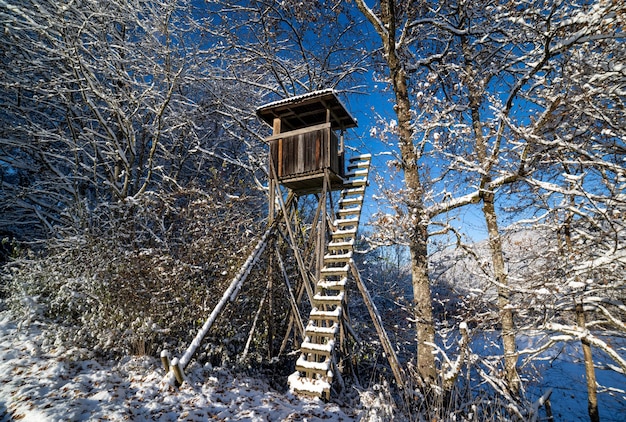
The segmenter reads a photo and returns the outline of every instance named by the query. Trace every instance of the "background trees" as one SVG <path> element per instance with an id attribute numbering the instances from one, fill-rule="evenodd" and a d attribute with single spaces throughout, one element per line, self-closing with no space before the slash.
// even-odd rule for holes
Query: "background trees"
<path id="1" fill-rule="evenodd" d="M 572 153 L 571 139 L 578 139 L 575 156 L 588 149 L 606 151 L 605 147 L 590 147 L 598 133 L 594 126 L 614 135 L 613 110 L 622 109 L 623 96 L 591 100 L 587 112 L 581 112 L 582 103 L 574 99 L 591 90 L 588 75 L 595 81 L 603 78 L 616 50 L 606 45 L 623 38 L 619 24 L 624 8 L 610 2 L 587 4 L 484 2 L 375 2 L 356 1 L 357 5 L 380 37 L 383 71 L 395 96 L 395 111 L 398 119 L 397 136 L 401 156 L 398 165 L 405 178 L 407 191 L 398 220 L 410 233 L 430 227 L 430 235 L 457 232 L 451 239 L 461 240 L 464 230 L 449 220 L 452 211 L 481 202 L 491 253 L 490 262 L 479 265 L 497 291 L 500 324 L 504 349 L 504 365 L 508 389 L 516 395 L 521 383 L 517 374 L 516 326 L 520 284 L 526 283 L 524 274 L 510 274 L 502 245 L 502 222 L 515 220 L 534 215 L 543 221 L 535 201 L 538 187 L 535 181 L 563 171 L 551 154 L 557 150 L 569 157 L 569 164 L 582 170 L 579 159 L 565 153 L 561 146 Z M 430 366 L 432 335 L 420 328 L 420 314 L 418 310 L 418 360 L 423 359 Z M 420 275 L 413 273 L 414 299 L 419 306 L 432 309 L 431 292 L 416 288 L 417 280 L 425 277 L 426 269 Z M 616 168 L 609 174 L 610 183 L 598 176 L 594 186 L 607 193 L 622 170 Z M 575 57 L 591 56 L 612 51 L 605 58 L 593 57 L 593 63 L 604 63 L 592 71 L 588 64 L 583 66 Z M 425 262 L 427 255 L 425 246 L 419 250 L 412 248 L 412 267 L 416 266 L 416 254 Z M 554 187 L 567 190 L 570 169 Z M 423 236 L 411 239 L 411 245 L 426 244 L 428 236 L 423 230 Z M 570 134 L 555 139 L 552 131 L 562 129 Z M 621 150 L 620 135 L 608 142 Z M 597 112 L 606 106 L 609 117 L 600 117 Z M 544 198 L 539 201 L 551 208 L 556 204 Z M 564 113 L 571 101 L 577 111 Z M 602 166 L 596 157 L 585 161 Z M 615 90 L 605 86 L 606 94 Z M 524 209 L 515 206 L 522 202 Z"/>
<path id="2" fill-rule="evenodd" d="M 400 2 L 220 1 L 186 4 L 167 0 L 51 3 L 34 0 L 3 3 L 0 8 L 5 33 L 1 39 L 0 110 L 0 231 L 22 241 L 49 240 L 46 259 L 23 260 L 12 288 L 32 293 L 43 289 L 51 299 L 50 315 L 72 314 L 77 324 L 113 332 L 120 327 L 161 327 L 155 343 L 185 337 L 194 325 L 164 327 L 183 303 L 195 303 L 195 310 L 179 318 L 195 322 L 221 287 L 219 280 L 231 271 L 265 216 L 263 129 L 253 113 L 258 104 L 328 86 L 355 93 L 370 90 L 369 76 L 389 82 L 396 115 L 383 117 L 387 136 L 398 141 L 399 160 L 391 164 L 406 180 L 401 190 L 393 186 L 392 211 L 374 223 L 384 244 L 408 244 L 417 336 L 418 381 L 436 384 L 448 373 L 440 341 L 444 319 L 483 328 L 491 324 L 501 329 L 505 378 L 497 385 L 512 402 L 519 391 L 518 354 L 533 356 L 534 350 L 516 350 L 518 329 L 541 328 L 551 333 L 542 349 L 566 337 L 606 351 L 620 368 L 624 358 L 598 336 L 600 330 L 624 330 L 625 144 L 624 92 L 626 84 L 623 26 L 626 13 L 621 2 L 404 1 Z M 456 294 L 443 316 L 431 284 L 449 268 L 433 258 L 434 243 L 467 265 L 463 276 L 486 293 L 481 298 L 451 284 L 444 291 Z M 385 301 L 387 308 L 404 294 L 405 269 L 395 261 L 393 272 L 385 270 L 384 253 L 377 251 L 367 265 L 380 262 L 381 271 L 370 270 L 398 295 Z M 471 242 L 466 223 L 459 222 L 465 209 L 477 210 L 489 244 L 487 255 Z M 82 319 L 81 310 L 97 308 L 119 317 L 117 321 Z M 515 243 L 513 228 L 541 246 L 540 251 Z M 389 311 L 400 331 L 410 325 L 398 313 Z M 375 124 L 359 121 L 366 134 Z M 378 180 L 387 189 L 390 177 Z M 129 296 L 138 306 L 123 302 Z M 373 98 L 354 95 L 361 102 Z M 397 250 L 393 258 L 408 256 Z"/>
<path id="3" fill-rule="evenodd" d="M 10 211 L 3 215 L 2 228 L 29 239 L 40 238 L 46 233 L 57 235 L 66 228 L 79 229 L 98 226 L 93 220 L 104 204 L 109 210 L 116 203 L 162 189 L 168 191 L 206 181 L 212 167 L 233 164 L 231 171 L 241 166 L 250 150 L 242 148 L 241 141 L 224 135 L 241 131 L 222 113 L 240 94 L 230 86 L 213 89 L 212 74 L 216 58 L 211 39 L 204 37 L 193 18 L 197 11 L 171 2 L 115 2 L 105 5 L 84 2 L 54 5 L 35 1 L 2 9 L 7 25 L 3 45 L 3 131 L 1 145 L 3 158 L 3 208 Z"/>

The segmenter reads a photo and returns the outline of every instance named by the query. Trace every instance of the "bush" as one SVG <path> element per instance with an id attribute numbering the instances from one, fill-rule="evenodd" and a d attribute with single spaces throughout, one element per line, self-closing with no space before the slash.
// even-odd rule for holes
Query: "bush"
<path id="1" fill-rule="evenodd" d="M 92 216 L 97 223 L 84 233 L 49 242 L 45 252 L 28 254 L 7 265 L 3 275 L 3 283 L 7 288 L 9 305 L 26 320 L 37 314 L 61 324 L 64 338 L 75 346 L 93 349 L 97 354 L 111 357 L 132 354 L 155 354 L 162 346 L 178 350 L 185 348 L 219 298 L 227 283 L 245 257 L 238 251 L 251 242 L 258 213 L 250 199 L 227 198 L 218 192 L 211 196 L 197 191 L 180 191 L 169 195 L 146 195 L 139 201 L 126 201 Z"/>

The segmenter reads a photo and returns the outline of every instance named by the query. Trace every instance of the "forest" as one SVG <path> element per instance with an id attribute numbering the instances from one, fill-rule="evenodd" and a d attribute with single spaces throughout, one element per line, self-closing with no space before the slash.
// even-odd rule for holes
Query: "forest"
<path id="1" fill-rule="evenodd" d="M 550 414 L 549 388 L 537 388 L 542 364 L 568 353 L 584 384 L 584 415 L 563 414 L 563 420 L 620 420 L 601 407 L 605 400 L 623 412 L 626 399 L 626 183 L 626 4 L 618 0 L 441 0 L 259 1 L 197 0 L 0 0 L 0 57 L 0 328 L 15 323 L 15 330 L 42 329 L 46 354 L 61 344 L 88 351 L 89 359 L 119 361 L 131 356 L 153 356 L 157 373 L 162 350 L 183 353 L 267 229 L 273 195 L 266 140 L 272 129 L 256 116 L 260 105 L 320 90 L 333 90 L 359 123 L 345 133 L 347 155 L 372 154 L 372 166 L 354 259 L 396 353 L 404 383 L 400 386 L 362 298 L 351 279 L 349 344 L 337 353 L 343 382 L 333 384 L 330 402 L 349 407 L 371 393 L 389 406 L 360 413 L 361 420 L 540 420 Z M 292 245 L 298 252 L 279 262 L 267 255 L 256 260 L 237 299 L 229 303 L 193 358 L 193 366 L 211 365 L 266 380 L 271 388 L 286 395 L 299 344 L 290 335 L 288 293 L 280 280 L 303 278 L 297 262 L 307 245 Z M 314 230 L 315 198 L 300 196 L 292 208 L 302 233 Z M 610 372 L 617 385 L 603 385 L 598 372 Z M 0 398 L 0 415 L 9 414 L 11 400 Z"/>

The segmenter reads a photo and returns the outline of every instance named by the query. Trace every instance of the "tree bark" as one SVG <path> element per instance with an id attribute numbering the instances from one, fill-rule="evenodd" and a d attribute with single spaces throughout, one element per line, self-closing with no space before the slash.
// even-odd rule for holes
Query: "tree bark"
<path id="1" fill-rule="evenodd" d="M 581 341 L 584 358 L 586 380 L 588 396 L 588 413 L 591 422 L 600 422 L 597 396 L 597 392 L 595 372 L 593 361 L 591 346 L 588 340 L 583 337 Z M 580 302 L 576 304 L 576 310 L 577 324 L 582 330 L 586 329 L 586 321 L 583 304 Z"/>
<path id="2" fill-rule="evenodd" d="M 588 412 L 591 422 L 600 422 L 597 395 L 597 387 L 591 347 L 589 340 L 583 337 L 581 339 L 585 368 L 585 373 L 588 397 Z M 572 239 L 571 226 L 573 216 L 570 212 L 565 219 L 563 228 L 564 232 L 565 244 L 567 251 L 570 256 L 574 256 L 574 247 Z M 583 298 L 575 304 L 576 322 L 580 329 L 586 330 L 586 319 L 584 311 Z M 572 206 L 574 203 L 574 198 L 570 196 L 569 201 Z"/>
<path id="3" fill-rule="evenodd" d="M 408 190 L 407 205 L 412 217 L 412 225 L 409 230 L 410 245 L 409 245 L 412 275 L 413 301 L 416 324 L 417 350 L 417 364 L 418 372 L 423 381 L 430 382 L 436 380 L 436 371 L 434 359 L 434 328 L 432 302 L 428 269 L 427 244 L 428 240 L 428 220 L 423 201 L 423 190 L 418 167 L 418 159 L 413 142 L 413 131 L 411 117 L 411 108 L 406 73 L 398 54 L 395 35 L 396 25 L 394 1 L 386 0 L 380 2 L 380 20 L 362 0 L 357 0 L 357 6 L 373 25 L 382 41 L 384 58 L 389 70 L 390 81 L 395 95 L 395 110 L 398 120 L 398 134 L 405 184 Z"/>
<path id="4" fill-rule="evenodd" d="M 505 374 L 508 385 L 513 395 L 518 395 L 520 390 L 520 380 L 517 370 L 517 361 L 518 357 L 515 339 L 515 331 L 513 313 L 511 307 L 510 292 L 508 286 L 508 279 L 504 262 L 501 238 L 498 226 L 494 202 L 494 195 L 493 191 L 483 192 L 483 211 L 488 232 L 493 268 L 493 275 L 497 285 L 498 303 L 504 351 L 504 358 Z"/>
<path id="5" fill-rule="evenodd" d="M 468 96 L 472 127 L 476 144 L 476 154 L 483 174 L 481 178 L 479 195 L 483 203 L 483 212 L 488 232 L 489 243 L 493 268 L 493 276 L 497 286 L 498 300 L 498 305 L 503 343 L 505 375 L 509 389 L 514 397 L 519 394 L 521 381 L 517 372 L 517 361 L 518 357 L 515 339 L 514 320 L 511 304 L 507 273 L 505 267 L 502 245 L 495 206 L 495 193 L 491 186 L 492 180 L 490 173 L 498 153 L 498 142 L 496 142 L 491 153 L 488 152 L 487 141 L 483 135 L 483 126 L 480 111 L 482 104 L 482 91 L 479 84 L 480 78 L 474 65 L 473 56 L 467 37 L 461 37 L 461 44 L 464 57 L 466 75 L 468 79 Z"/>

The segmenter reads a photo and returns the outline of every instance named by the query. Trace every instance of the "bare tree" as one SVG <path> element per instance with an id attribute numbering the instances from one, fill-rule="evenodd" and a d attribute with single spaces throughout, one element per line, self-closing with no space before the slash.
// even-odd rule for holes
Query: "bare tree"
<path id="1" fill-rule="evenodd" d="M 398 118 L 398 142 L 402 159 L 401 165 L 407 189 L 406 201 L 411 221 L 408 234 L 414 299 L 414 308 L 417 331 L 417 367 L 419 375 L 424 382 L 430 383 L 436 381 L 436 372 L 433 346 L 435 341 L 433 315 L 427 258 L 428 220 L 424 205 L 424 190 L 419 169 L 420 155 L 414 144 L 414 132 L 411 103 L 405 63 L 402 61 L 401 52 L 405 46 L 402 38 L 397 39 L 397 33 L 402 31 L 401 22 L 397 19 L 398 15 L 394 1 L 381 1 L 380 9 L 377 15 L 363 0 L 356 0 L 357 6 L 372 25 L 381 41 L 384 59 L 389 71 L 389 80 L 395 95 L 395 111 Z"/>
<path id="2" fill-rule="evenodd" d="M 254 156 L 256 146 L 229 135 L 243 130 L 224 110 L 246 98 L 250 114 L 238 117 L 242 122 L 252 118 L 252 96 L 243 97 L 235 83 L 224 87 L 214 82 L 214 73 L 223 73 L 219 63 L 219 51 L 211 45 L 215 40 L 203 34 L 201 23 L 195 20 L 200 11 L 170 1 L 90 3 L 76 2 L 65 5 L 34 1 L 6 5 L 0 12 L 6 24 L 3 46 L 2 77 L 3 124 L 0 145 L 2 150 L 3 180 L 3 209 L 12 210 L 3 216 L 2 227 L 29 238 L 58 233 L 65 227 L 89 227 L 98 207 L 137 197 L 149 191 L 173 189 L 191 183 L 197 183 L 207 176 L 207 168 L 224 163 L 232 169 L 246 169 L 247 154 Z"/>
<path id="3" fill-rule="evenodd" d="M 493 2 L 403 2 L 401 6 L 393 2 L 381 2 L 373 9 L 361 0 L 356 3 L 380 36 L 384 61 L 395 97 L 395 109 L 398 119 L 397 132 L 401 157 L 400 166 L 405 178 L 407 211 L 405 221 L 413 234 L 416 227 L 438 226 L 430 234 L 441 233 L 454 229 L 443 218 L 452 210 L 480 202 L 489 236 L 491 255 L 491 281 L 498 291 L 498 303 L 504 348 L 504 364 L 508 387 L 515 395 L 521 387 L 516 368 L 518 357 L 515 344 L 514 303 L 501 241 L 500 214 L 521 196 L 517 193 L 525 179 L 545 170 L 545 149 L 539 140 L 547 129 L 569 124 L 559 110 L 566 98 L 558 82 L 564 73 L 575 79 L 580 90 L 586 82 L 577 78 L 578 71 L 561 66 L 565 58 L 587 50 L 608 52 L 603 61 L 621 48 L 613 44 L 604 51 L 599 45 L 621 37 L 618 28 L 623 7 L 610 2 L 590 6 L 556 3 L 516 5 Z M 416 289 L 417 279 L 428 279 L 425 271 L 414 275 L 414 295 L 424 308 L 432 308 L 428 291 Z M 432 342 L 425 328 L 420 331 L 418 318 L 418 358 L 430 363 L 429 357 L 420 353 L 421 336 Z M 424 231 L 418 242 L 425 245 L 428 234 Z M 415 269 L 420 266 L 413 255 L 412 262 Z M 426 250 L 424 245 L 420 250 L 426 260 Z"/>

